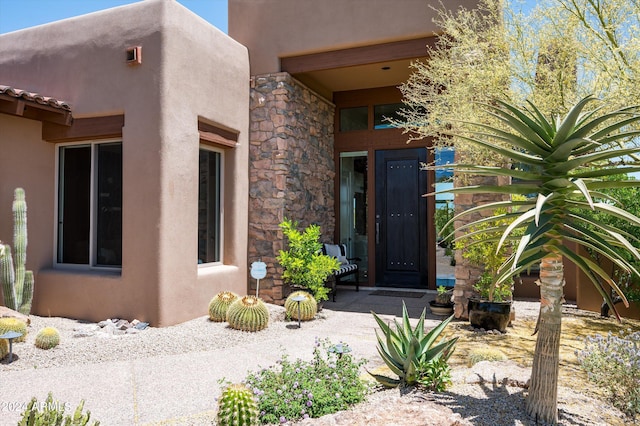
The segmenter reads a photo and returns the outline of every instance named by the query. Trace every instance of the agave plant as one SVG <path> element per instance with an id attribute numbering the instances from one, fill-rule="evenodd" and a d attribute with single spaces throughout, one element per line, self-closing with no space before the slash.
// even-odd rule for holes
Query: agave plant
<path id="1" fill-rule="evenodd" d="M 446 326 L 452 320 L 453 315 L 425 334 L 424 330 L 425 308 L 422 313 L 415 328 L 411 326 L 406 306 L 403 301 L 402 323 L 395 321 L 395 331 L 372 311 L 372 313 L 382 332 L 384 339 L 376 332 L 378 343 L 378 352 L 389 369 L 399 377 L 396 378 L 370 373 L 378 382 L 387 387 L 396 387 L 402 384 L 412 385 L 419 381 L 419 373 L 421 368 L 429 363 L 441 360 L 446 362 L 453 353 L 458 337 L 442 341 L 435 345 L 434 344 Z"/>
<path id="2" fill-rule="evenodd" d="M 506 126 L 506 130 L 479 123 L 467 123 L 471 133 L 450 135 L 485 148 L 502 157 L 505 164 L 523 164 L 523 168 L 482 166 L 469 164 L 457 164 L 453 166 L 458 172 L 484 176 L 507 176 L 512 178 L 511 186 L 479 185 L 452 189 L 446 192 L 461 193 L 497 193 L 528 196 L 527 200 L 511 200 L 488 203 L 468 210 L 452 218 L 453 223 L 467 214 L 517 206 L 504 215 L 510 222 L 496 229 L 501 233 L 498 248 L 509 239 L 516 240 L 516 248 L 499 270 L 496 286 L 540 262 L 540 295 L 541 305 L 537 328 L 538 333 L 527 405 L 527 412 L 539 420 L 557 423 L 557 386 L 564 277 L 563 272 L 563 256 L 581 269 L 598 290 L 611 308 L 616 311 L 608 289 L 612 289 L 629 305 L 616 283 L 601 266 L 590 257 L 588 250 L 610 260 L 620 269 L 632 275 L 640 276 L 634 264 L 619 254 L 622 248 L 634 259 L 640 260 L 637 248 L 640 238 L 613 226 L 593 221 L 586 212 L 593 210 L 640 226 L 640 219 L 619 207 L 616 200 L 602 193 L 602 189 L 638 186 L 638 181 L 607 180 L 609 176 L 639 172 L 640 167 L 619 165 L 615 161 L 640 154 L 640 147 L 626 143 L 640 135 L 633 127 L 640 119 L 635 107 L 602 114 L 598 108 L 588 111 L 584 108 L 596 99 L 590 96 L 582 99 L 562 118 L 545 116 L 531 103 L 522 109 L 501 101 L 485 107 Z M 480 219 L 457 228 L 473 227 L 488 219 Z"/>

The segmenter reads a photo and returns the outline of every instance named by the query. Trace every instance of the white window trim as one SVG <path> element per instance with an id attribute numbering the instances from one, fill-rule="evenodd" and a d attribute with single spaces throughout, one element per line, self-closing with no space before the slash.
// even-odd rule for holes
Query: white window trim
<path id="1" fill-rule="evenodd" d="M 220 154 L 220 202 L 220 239 L 219 237 L 220 245 L 219 249 L 220 253 L 220 259 L 219 261 L 197 264 L 198 269 L 202 269 L 207 268 L 224 265 L 224 245 L 225 213 L 225 150 L 212 145 L 200 143 L 198 153 L 202 150 L 207 151 L 215 152 Z M 196 238 L 197 236 L 197 230 L 198 226 L 197 221 L 197 214 L 196 217 Z M 198 201 L 198 195 L 196 190 L 196 204 Z M 199 166 L 197 170 L 199 171 Z"/>
<path id="2" fill-rule="evenodd" d="M 53 265 L 54 269 L 59 269 L 85 271 L 93 270 L 100 271 L 122 271 L 122 265 L 116 266 L 95 265 L 96 238 L 95 231 L 96 214 L 95 195 L 97 191 L 96 184 L 97 186 L 95 169 L 97 158 L 95 155 L 95 145 L 114 143 L 123 143 L 122 137 L 121 138 L 107 139 L 89 140 L 56 144 L 55 149 L 54 192 L 54 223 L 53 230 L 54 236 Z M 92 165 L 91 169 L 90 214 L 89 254 L 90 264 L 74 264 L 58 262 L 59 238 L 59 212 L 60 148 L 68 146 L 87 146 L 91 146 Z"/>

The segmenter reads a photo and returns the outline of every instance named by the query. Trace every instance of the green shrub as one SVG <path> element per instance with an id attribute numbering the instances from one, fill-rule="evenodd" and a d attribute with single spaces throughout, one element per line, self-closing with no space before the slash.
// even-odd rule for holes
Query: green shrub
<path id="1" fill-rule="evenodd" d="M 89 424 L 90 418 L 90 410 L 83 414 L 84 400 L 82 400 L 72 415 L 65 415 L 66 403 L 62 403 L 58 401 L 54 401 L 51 393 L 49 393 L 44 403 L 39 403 L 35 397 L 28 404 L 26 410 L 22 414 L 22 418 L 17 426 L 84 426 Z M 95 421 L 90 425 L 95 426 L 99 426 L 101 422 Z"/>
<path id="2" fill-rule="evenodd" d="M 510 301 L 512 297 L 512 290 L 513 282 L 509 281 L 496 286 L 494 283 L 495 276 L 485 272 L 480 275 L 477 282 L 473 286 L 474 290 L 478 293 L 480 299 L 498 302 Z"/>
<path id="3" fill-rule="evenodd" d="M 385 363 L 398 378 L 391 377 L 370 373 L 378 382 L 387 387 L 396 387 L 400 385 L 411 385 L 424 382 L 429 387 L 434 383 L 441 383 L 434 377 L 425 377 L 425 375 L 432 375 L 434 371 L 444 371 L 441 364 L 432 364 L 441 360 L 446 364 L 454 350 L 458 337 L 442 341 L 435 345 L 436 341 L 448 323 L 453 319 L 453 315 L 446 319 L 426 334 L 424 332 L 424 322 L 426 307 L 422 313 L 414 330 L 411 326 L 406 306 L 403 301 L 403 308 L 402 323 L 395 321 L 395 331 L 373 312 L 374 317 L 381 329 L 384 339 L 376 332 L 378 343 L 378 351 Z"/>
<path id="4" fill-rule="evenodd" d="M 318 303 L 328 299 L 329 289 L 325 286 L 325 282 L 330 275 L 340 268 L 340 262 L 335 258 L 321 253 L 322 245 L 320 241 L 321 231 L 318 225 L 309 225 L 302 233 L 297 229 L 298 223 L 285 218 L 279 225 L 287 241 L 288 250 L 280 250 L 277 260 L 283 268 L 282 278 L 287 283 L 309 289 Z"/>
<path id="5" fill-rule="evenodd" d="M 514 247 L 514 242 L 523 234 L 523 230 L 517 228 L 511 231 L 512 237 L 505 240 L 498 250 L 498 245 L 503 234 L 504 229 L 514 221 L 507 208 L 497 208 L 491 217 L 485 218 L 483 222 L 475 222 L 473 226 L 470 226 L 466 234 L 456 239 L 454 243 L 454 248 L 461 251 L 461 256 L 471 264 L 483 268 L 483 272 L 473 287 L 478 292 L 481 299 L 498 302 L 507 301 L 512 299 L 513 280 L 509 280 L 497 286 L 494 284 L 501 266 L 509 257 Z M 526 199 L 522 196 L 513 196 L 512 201 L 521 201 Z"/>
<path id="6" fill-rule="evenodd" d="M 282 423 L 308 417 L 314 418 L 346 409 L 364 399 L 368 388 L 360 379 L 360 368 L 366 360 L 356 361 L 350 354 L 347 344 L 332 345 L 329 339 L 316 341 L 312 361 L 296 360 L 292 362 L 284 354 L 276 366 L 256 372 L 250 373 L 246 380 L 246 385 L 252 390 L 258 401 L 261 422 L 265 424 Z"/>
<path id="7" fill-rule="evenodd" d="M 438 236 L 440 245 L 450 250 L 452 241 L 454 236 L 454 229 L 453 222 L 450 221 L 454 216 L 454 208 L 450 207 L 448 203 L 444 207 L 436 208 L 435 210 L 434 219 L 436 231 Z"/>
<path id="8" fill-rule="evenodd" d="M 640 217 L 640 181 L 638 181 L 638 185 L 630 187 L 608 188 L 602 190 L 603 198 L 606 203 L 606 196 L 616 200 L 623 206 L 625 211 Z M 636 236 L 640 235 L 640 227 L 634 222 L 627 221 L 620 217 L 595 210 L 587 210 L 582 213 L 596 223 L 612 227 L 624 231 L 627 235 Z M 618 285 L 626 297 L 630 301 L 640 301 L 640 278 L 633 274 L 630 274 L 618 268 L 614 268 L 614 277 Z M 620 254 L 621 257 L 631 263 L 636 269 L 640 269 L 640 264 L 630 251 L 625 246 L 615 247 L 611 248 Z M 606 181 L 637 180 L 633 175 L 622 174 L 603 178 Z M 588 250 L 593 257 L 602 267 L 606 262 L 602 263 L 602 256 L 594 250 Z M 636 249 L 640 248 L 640 244 L 636 241 L 630 240 Z M 594 229 L 594 226 L 589 226 L 588 229 Z"/>
<path id="9" fill-rule="evenodd" d="M 640 412 L 640 332 L 628 332 L 620 331 L 619 336 L 610 333 L 605 337 L 598 335 L 585 338 L 585 350 L 575 352 L 582 369 L 587 372 L 588 378 L 607 392 L 612 404 L 628 416 L 634 419 Z"/>

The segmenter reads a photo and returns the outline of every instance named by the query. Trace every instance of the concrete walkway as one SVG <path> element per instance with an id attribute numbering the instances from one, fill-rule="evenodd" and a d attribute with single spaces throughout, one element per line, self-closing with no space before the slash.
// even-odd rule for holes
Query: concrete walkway
<path id="1" fill-rule="evenodd" d="M 85 406 L 102 425 L 187 425 L 208 424 L 203 418 L 216 409 L 216 398 L 220 393 L 219 380 L 224 379 L 233 382 L 241 381 L 248 372 L 271 366 L 286 352 L 291 359 L 299 358 L 310 359 L 315 339 L 329 337 L 334 344 L 343 341 L 349 344 L 357 358 L 366 358 L 372 366 L 383 365 L 376 351 L 375 321 L 370 313 L 371 309 L 388 320 L 400 315 L 403 299 L 411 316 L 417 318 L 436 292 L 419 292 L 418 297 L 377 296 L 368 288 L 356 293 L 351 287 L 340 287 L 337 294 L 337 302 L 326 302 L 322 327 L 291 328 L 291 333 L 268 343 L 248 345 L 228 351 L 205 348 L 200 352 L 68 367 L 1 372 L 0 380 L 0 426 L 15 426 L 28 401 L 36 394 L 42 403 L 47 392 L 51 391 L 56 399 L 67 401 L 86 401 Z M 439 321 L 438 317 L 428 315 L 431 327 Z M 67 412 L 75 410 L 76 402 L 67 406 Z"/>

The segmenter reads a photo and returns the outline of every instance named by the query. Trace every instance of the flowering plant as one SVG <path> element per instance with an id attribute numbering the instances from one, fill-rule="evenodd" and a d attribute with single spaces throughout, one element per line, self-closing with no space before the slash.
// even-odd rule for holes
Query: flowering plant
<path id="1" fill-rule="evenodd" d="M 294 420 L 310 417 L 314 418 L 346 409 L 350 406 L 363 400 L 368 388 L 360 379 L 360 368 L 366 360 L 356 361 L 350 353 L 350 348 L 344 342 L 333 346 L 328 339 L 317 340 L 313 352 L 313 360 L 309 362 L 301 360 L 290 361 L 285 354 L 274 367 L 250 373 L 244 382 L 254 393 L 258 401 L 260 420 L 263 424 L 283 423 Z"/>
<path id="2" fill-rule="evenodd" d="M 634 332 L 621 330 L 618 336 L 610 332 L 606 337 L 600 335 L 590 336 L 585 339 L 585 348 L 581 351 L 576 351 L 576 355 L 581 366 L 587 373 L 589 379 L 606 390 L 613 405 L 628 416 L 634 418 L 640 413 L 640 332 Z"/>

